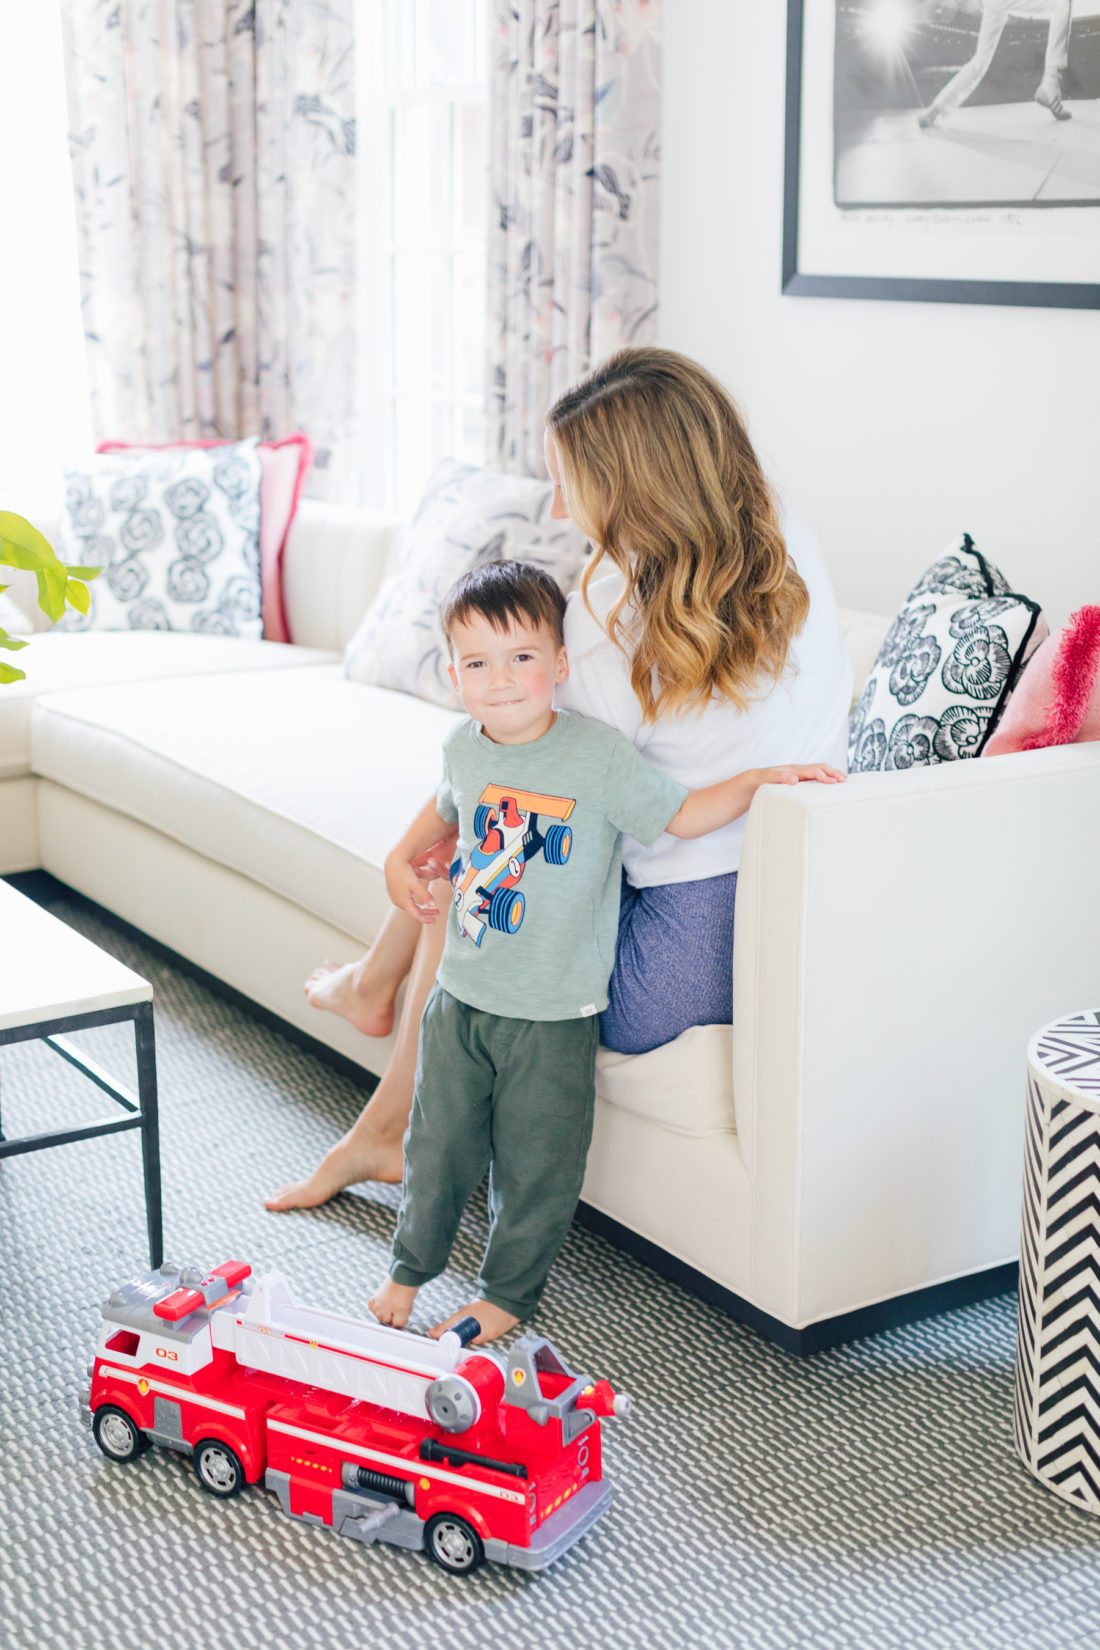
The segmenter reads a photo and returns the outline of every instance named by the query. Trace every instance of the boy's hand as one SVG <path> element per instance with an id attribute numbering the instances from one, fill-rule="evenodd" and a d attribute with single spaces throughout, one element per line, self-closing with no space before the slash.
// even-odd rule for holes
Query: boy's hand
<path id="1" fill-rule="evenodd" d="M 755 775 L 757 788 L 764 784 L 796 784 L 800 782 L 811 781 L 829 784 L 846 781 L 846 774 L 827 764 L 809 764 L 807 765 L 787 765 L 755 770 Z"/>
<path id="2" fill-rule="evenodd" d="M 388 859 L 385 865 L 385 877 L 387 892 L 393 904 L 419 922 L 426 924 L 433 923 L 439 917 L 439 909 L 433 900 L 429 889 L 420 879 L 409 861 Z"/>

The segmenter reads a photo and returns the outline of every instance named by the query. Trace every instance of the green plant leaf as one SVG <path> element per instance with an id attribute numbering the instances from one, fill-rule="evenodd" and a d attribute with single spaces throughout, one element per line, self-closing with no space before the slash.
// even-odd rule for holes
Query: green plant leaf
<path id="1" fill-rule="evenodd" d="M 37 571 L 43 569 L 58 566 L 58 559 L 47 539 L 26 519 L 12 512 L 0 511 L 0 563 L 19 568 Z"/>
<path id="2" fill-rule="evenodd" d="M 6 684 L 25 679 L 26 673 L 16 668 L 0 661 L 0 684 Z"/>
<path id="3" fill-rule="evenodd" d="M 88 614 L 90 603 L 90 593 L 86 584 L 70 579 L 66 584 L 65 590 L 66 600 L 82 614 Z"/>
<path id="4" fill-rule="evenodd" d="M 65 570 L 70 578 L 89 582 L 98 576 L 103 570 L 103 566 L 88 566 L 81 564 L 65 564 Z"/>
<path id="5" fill-rule="evenodd" d="M 58 621 L 65 613 L 67 580 L 64 568 L 60 563 L 56 565 L 36 570 L 36 576 L 38 587 L 38 604 L 42 611 L 54 622 Z"/>
<path id="6" fill-rule="evenodd" d="M 13 651 L 21 649 L 28 645 L 27 641 L 11 635 L 0 627 L 0 648 L 8 649 Z"/>

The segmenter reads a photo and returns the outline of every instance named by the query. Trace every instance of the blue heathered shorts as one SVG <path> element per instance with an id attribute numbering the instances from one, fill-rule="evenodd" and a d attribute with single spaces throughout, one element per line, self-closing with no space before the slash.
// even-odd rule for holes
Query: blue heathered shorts
<path id="1" fill-rule="evenodd" d="M 629 884 L 623 872 L 616 958 L 609 986 L 609 1006 L 600 1018 L 601 1042 L 612 1051 L 627 1054 L 645 1053 L 668 1042 L 693 1025 L 732 1024 L 732 965 L 736 872 L 701 880 L 636 889 Z"/>

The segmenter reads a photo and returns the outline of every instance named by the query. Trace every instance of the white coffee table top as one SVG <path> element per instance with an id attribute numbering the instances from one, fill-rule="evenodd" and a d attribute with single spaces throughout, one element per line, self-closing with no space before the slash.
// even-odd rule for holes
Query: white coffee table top
<path id="1" fill-rule="evenodd" d="M 123 1006 L 153 999 L 152 985 L 0 879 L 0 1031 L 54 1019 Z"/>

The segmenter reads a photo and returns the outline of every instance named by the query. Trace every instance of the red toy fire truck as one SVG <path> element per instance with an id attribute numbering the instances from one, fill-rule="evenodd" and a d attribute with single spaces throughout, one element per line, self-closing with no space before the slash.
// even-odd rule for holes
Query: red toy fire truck
<path id="1" fill-rule="evenodd" d="M 480 1330 L 470 1317 L 436 1340 L 302 1305 L 278 1272 L 253 1279 L 247 1262 L 228 1261 L 208 1274 L 167 1264 L 116 1291 L 107 1303 L 84 1410 L 100 1449 L 114 1461 L 130 1462 L 152 1442 L 189 1453 L 203 1489 L 225 1499 L 259 1480 L 278 1495 L 284 1510 L 366 1543 L 380 1540 L 427 1553 L 447 1571 L 465 1574 L 485 1559 L 535 1571 L 553 1562 L 605 1513 L 612 1491 L 602 1476 L 600 1416 L 626 1415 L 631 1401 L 603 1382 L 572 1372 L 547 1340 L 529 1332 L 514 1342 L 506 1358 L 468 1345 Z"/>

